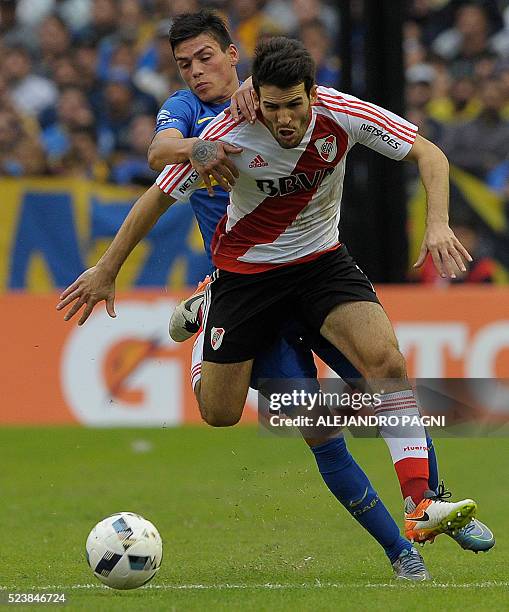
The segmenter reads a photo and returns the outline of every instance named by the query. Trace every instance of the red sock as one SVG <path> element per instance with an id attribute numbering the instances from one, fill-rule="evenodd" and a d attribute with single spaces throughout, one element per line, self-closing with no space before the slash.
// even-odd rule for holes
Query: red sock
<path id="1" fill-rule="evenodd" d="M 409 457 L 396 462 L 394 465 L 398 478 L 403 497 L 405 500 L 409 495 L 417 506 L 424 497 L 424 492 L 430 488 L 428 483 L 429 475 L 428 459 L 422 458 L 415 458 Z"/>

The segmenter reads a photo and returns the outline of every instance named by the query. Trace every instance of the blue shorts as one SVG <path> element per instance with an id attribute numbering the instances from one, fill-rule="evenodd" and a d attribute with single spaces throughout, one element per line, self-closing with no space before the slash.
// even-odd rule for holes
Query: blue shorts
<path id="1" fill-rule="evenodd" d="M 343 354 L 317 332 L 310 331 L 303 325 L 296 321 L 288 321 L 282 329 L 279 339 L 268 349 L 264 351 L 256 357 L 253 366 L 251 382 L 251 387 L 258 390 L 263 394 L 263 379 L 312 379 L 305 382 L 306 390 L 312 392 L 318 390 L 317 371 L 313 356 L 313 352 L 343 379 L 357 379 L 362 378 L 360 374 Z"/>

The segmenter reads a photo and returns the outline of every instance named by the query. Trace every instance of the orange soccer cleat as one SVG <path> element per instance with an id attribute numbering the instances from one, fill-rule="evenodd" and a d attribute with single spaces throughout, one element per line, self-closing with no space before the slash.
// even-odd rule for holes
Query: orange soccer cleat
<path id="1" fill-rule="evenodd" d="M 405 501 L 405 536 L 412 542 L 418 542 L 423 544 L 427 541 L 433 541 L 437 535 L 443 533 L 454 534 L 457 530 L 461 529 L 470 522 L 476 513 L 477 505 L 472 499 L 467 499 L 457 502 L 444 501 L 452 494 L 446 491 L 442 482 L 436 495 L 433 491 L 426 491 L 424 499 L 416 506 L 411 497 L 407 497 Z"/>

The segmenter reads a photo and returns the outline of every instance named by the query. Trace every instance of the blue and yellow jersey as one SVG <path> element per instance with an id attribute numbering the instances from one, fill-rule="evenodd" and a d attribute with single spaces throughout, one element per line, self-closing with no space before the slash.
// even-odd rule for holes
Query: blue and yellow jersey
<path id="1" fill-rule="evenodd" d="M 171 128 L 179 130 L 185 138 L 198 137 L 211 121 L 215 117 L 229 106 L 230 101 L 220 104 L 208 104 L 203 102 L 189 90 L 179 90 L 169 97 L 163 104 L 158 114 L 155 129 L 156 133 Z M 219 221 L 225 213 L 228 203 L 228 193 L 216 184 L 214 190 L 216 194 L 212 199 L 204 186 L 194 191 L 189 200 L 194 212 L 204 242 L 205 250 L 211 262 L 210 247 L 213 234 Z"/>

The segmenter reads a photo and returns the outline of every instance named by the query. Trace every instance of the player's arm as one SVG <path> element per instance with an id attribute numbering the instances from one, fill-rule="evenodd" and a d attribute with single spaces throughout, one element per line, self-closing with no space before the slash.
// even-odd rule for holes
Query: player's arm
<path id="1" fill-rule="evenodd" d="M 454 234 L 449 225 L 449 163 L 444 153 L 435 145 L 418 134 L 410 150 L 404 159 L 417 163 L 422 181 L 427 195 L 427 214 L 425 235 L 418 258 L 413 267 L 418 268 L 422 266 L 428 252 L 431 254 L 435 267 L 442 277 L 456 278 L 456 271 L 466 271 L 465 261 L 472 261 L 471 256 Z"/>
<path id="2" fill-rule="evenodd" d="M 427 217 L 426 230 L 420 253 L 414 267 L 419 267 L 423 264 L 428 252 L 430 252 L 435 266 L 442 277 L 449 276 L 454 279 L 457 271 L 465 271 L 465 261 L 471 261 L 471 257 L 449 227 L 448 215 L 449 197 L 449 164 L 443 152 L 434 144 L 417 134 L 417 127 L 401 117 L 384 108 L 329 88 L 318 87 L 317 96 L 318 105 L 326 108 L 340 125 L 346 130 L 353 143 L 358 142 L 394 160 L 409 160 L 417 163 L 427 196 Z"/>
<path id="3" fill-rule="evenodd" d="M 148 151 L 148 162 L 152 170 L 159 172 L 168 164 L 184 163 L 189 161 L 193 145 L 199 138 L 184 138 L 183 134 L 177 129 L 173 128 L 169 128 L 158 132 L 155 134 Z"/>
<path id="4" fill-rule="evenodd" d="M 235 185 L 235 179 L 239 177 L 239 172 L 232 160 L 228 159 L 228 154 L 236 154 L 241 153 L 242 149 L 231 144 L 218 141 L 218 145 L 215 157 L 208 157 L 206 161 L 200 156 L 201 142 L 200 138 L 184 138 L 180 130 L 169 128 L 156 133 L 148 151 L 149 166 L 154 170 L 161 171 L 169 164 L 182 163 L 190 161 L 199 174 L 208 191 L 209 195 L 213 198 L 214 194 L 212 183 L 213 178 L 224 190 L 231 191 L 231 185 Z"/>
<path id="5" fill-rule="evenodd" d="M 134 204 L 108 249 L 94 267 L 90 268 L 81 274 L 60 296 L 60 300 L 56 308 L 60 310 L 72 303 L 72 306 L 65 315 L 64 320 L 70 320 L 84 305 L 85 308 L 77 325 L 82 325 L 87 320 L 96 304 L 102 300 L 106 301 L 106 309 L 111 318 L 116 316 L 114 309 L 115 287 L 115 280 L 125 260 L 138 243 L 144 238 L 162 214 L 174 203 L 175 199 L 164 194 L 157 185 L 153 185 Z"/>

